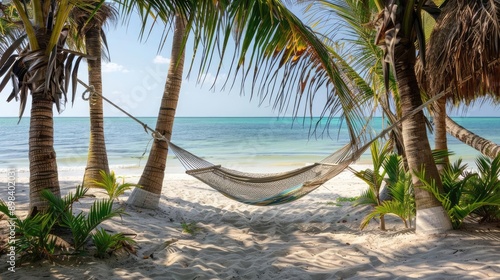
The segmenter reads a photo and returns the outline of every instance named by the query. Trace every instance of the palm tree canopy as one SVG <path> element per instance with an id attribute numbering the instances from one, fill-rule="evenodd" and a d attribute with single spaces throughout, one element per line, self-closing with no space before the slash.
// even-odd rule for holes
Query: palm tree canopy
<path id="1" fill-rule="evenodd" d="M 155 15 L 154 22 L 162 21 L 170 24 L 172 16 L 179 13 L 184 15 L 188 23 L 187 32 L 193 39 L 193 57 L 200 58 L 200 69 L 193 69 L 193 63 L 189 69 L 190 73 L 196 70 L 200 82 L 210 69 L 215 69 L 217 79 L 226 79 L 219 75 L 224 63 L 229 62 L 229 68 L 225 87 L 232 87 L 237 83 L 241 83 L 241 89 L 251 88 L 250 97 L 260 98 L 261 103 L 268 102 L 281 113 L 291 109 L 294 114 L 312 114 L 312 103 L 321 102 L 325 105 L 321 114 L 326 117 L 341 116 L 349 129 L 351 138 L 356 140 L 364 123 L 363 96 L 356 94 L 362 91 L 338 62 L 340 56 L 335 57 L 324 43 L 324 39 L 292 13 L 282 1 L 274 0 L 189 0 L 176 7 L 170 1 L 148 0 L 133 1 L 123 0 L 120 12 L 126 14 L 139 7 L 144 21 L 151 13 Z M 147 33 L 147 28 L 143 25 L 143 32 Z"/>
<path id="2" fill-rule="evenodd" d="M 500 84 L 498 80 L 500 72 L 500 0 L 455 0 L 445 2 L 440 16 L 437 21 L 428 45 L 427 54 L 426 76 L 429 95 L 435 95 L 449 88 L 451 93 L 446 96 L 455 104 L 464 102 L 467 106 L 479 97 L 488 97 L 496 101 L 500 100 Z"/>

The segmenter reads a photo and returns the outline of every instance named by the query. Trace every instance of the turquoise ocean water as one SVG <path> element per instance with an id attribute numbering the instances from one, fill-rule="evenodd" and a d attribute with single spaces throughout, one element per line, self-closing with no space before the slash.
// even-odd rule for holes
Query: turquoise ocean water
<path id="1" fill-rule="evenodd" d="M 178 145 L 211 162 L 238 169 L 266 171 L 269 167 L 285 170 L 292 166 L 299 166 L 318 161 L 348 142 L 346 127 L 339 129 L 339 119 L 334 119 L 328 133 L 311 135 L 309 119 L 302 119 L 265 117 L 257 118 L 237 118 L 225 117 L 217 118 L 181 117 L 176 119 L 172 141 Z M 128 118 L 105 118 L 106 145 L 111 167 L 141 167 L 146 163 L 151 137 L 139 124 Z M 88 118 L 55 118 L 55 145 L 59 169 L 76 169 L 86 165 L 89 124 Z M 0 143 L 2 150 L 0 154 L 0 168 L 15 167 L 19 169 L 28 169 L 28 148 L 29 118 L 25 118 L 18 124 L 18 118 L 0 118 L 0 125 L 2 132 Z M 457 122 L 475 133 L 500 144 L 500 118 L 468 118 L 454 118 Z M 467 163 L 472 163 L 479 153 L 449 136 L 449 149 L 456 153 L 452 160 L 462 157 Z M 173 156 L 169 156 L 166 168 L 180 168 L 179 164 Z M 151 127 L 155 127 L 156 118 L 140 118 Z M 369 154 L 365 154 L 358 162 L 363 163 L 369 162 Z M 373 127 L 379 127 L 383 119 L 376 119 Z M 325 128 L 324 123 L 319 128 L 320 133 Z"/>

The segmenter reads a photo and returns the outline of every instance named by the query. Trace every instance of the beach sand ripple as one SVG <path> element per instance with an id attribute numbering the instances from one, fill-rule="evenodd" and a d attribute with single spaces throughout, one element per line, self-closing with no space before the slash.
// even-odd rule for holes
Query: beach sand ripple
<path id="1" fill-rule="evenodd" d="M 366 230 L 360 232 L 359 225 L 368 208 L 354 207 L 348 202 L 337 202 L 337 197 L 355 197 L 367 187 L 350 173 L 344 172 L 313 193 L 293 203 L 269 207 L 259 207 L 241 204 L 225 197 L 207 186 L 184 174 L 169 174 L 165 181 L 160 210 L 147 210 L 128 206 L 124 203 L 126 197 L 121 198 L 119 204 L 130 214 L 106 222 L 103 226 L 110 231 L 131 234 L 137 242 L 137 255 L 122 253 L 104 260 L 87 257 L 71 258 L 52 262 L 26 263 L 16 269 L 15 273 L 7 271 L 6 256 L 2 256 L 0 279 L 246 279 L 474 279 L 500 279 L 500 226 L 492 224 L 479 226 L 466 223 L 464 229 L 440 235 L 423 236 L 405 228 L 397 218 L 387 217 L 387 231 L 383 232 L 377 229 L 379 224 L 372 221 Z M 68 174 L 62 178 L 63 193 L 72 190 L 79 180 L 77 174 Z M 93 199 L 87 198 L 75 205 L 75 211 L 86 210 Z M 195 224 L 195 234 L 184 233 L 182 224 Z M 17 203 L 27 208 L 27 197 L 24 193 Z M 103 197 L 102 192 L 91 190 L 98 197 Z M 20 178 L 20 183 L 26 183 L 28 178 Z M 135 181 L 139 176 L 127 176 Z"/>

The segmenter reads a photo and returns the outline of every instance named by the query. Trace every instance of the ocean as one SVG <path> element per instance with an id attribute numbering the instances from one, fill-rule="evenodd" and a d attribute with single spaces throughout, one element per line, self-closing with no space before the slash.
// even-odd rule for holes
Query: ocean
<path id="1" fill-rule="evenodd" d="M 313 128 L 309 119 L 284 117 L 280 118 L 272 117 L 247 118 L 228 117 L 178 117 L 175 121 L 172 142 L 210 162 L 245 171 L 265 171 L 271 168 L 275 170 L 283 170 L 319 161 L 348 142 L 346 126 L 339 129 L 340 119 L 334 119 L 326 130 L 326 121 L 321 122 L 316 134 L 311 133 L 317 120 L 312 120 Z M 110 167 L 140 167 L 145 165 L 151 142 L 151 135 L 131 119 L 123 117 L 105 118 L 106 145 Z M 59 169 L 77 169 L 85 166 L 88 147 L 89 119 L 84 117 L 80 118 L 56 117 L 55 122 L 55 147 Z M 18 118 L 5 118 L 0 118 L 0 125 L 2 129 L 0 161 L 0 168 L 14 167 L 26 171 L 29 166 L 28 158 L 29 118 L 23 118 L 18 125 Z M 500 118 L 467 117 L 453 119 L 457 122 L 477 134 L 500 144 Z M 454 152 L 453 161 L 459 158 L 472 165 L 479 153 L 449 135 L 449 149 Z M 167 169 L 180 169 L 180 165 L 173 155 L 169 155 L 167 162 Z M 156 118 L 139 118 L 151 127 L 155 128 Z M 357 163 L 370 163 L 369 153 L 365 153 Z M 374 121 L 373 127 L 380 127 L 383 119 L 379 118 Z"/>

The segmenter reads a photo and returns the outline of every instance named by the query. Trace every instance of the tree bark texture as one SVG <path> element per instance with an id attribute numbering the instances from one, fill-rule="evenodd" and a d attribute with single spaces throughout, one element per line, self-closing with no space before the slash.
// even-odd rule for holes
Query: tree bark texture
<path id="1" fill-rule="evenodd" d="M 177 15 L 175 22 L 175 28 L 171 56 L 171 60 L 160 108 L 156 125 L 156 131 L 160 132 L 169 142 L 171 138 L 175 115 L 181 87 L 184 61 L 185 57 L 183 49 L 183 40 L 185 33 L 185 20 Z M 164 141 L 155 139 L 149 154 L 147 162 L 138 184 L 142 187 L 142 191 L 160 195 L 163 186 L 168 150 L 168 144 Z M 143 201 L 131 201 L 129 199 L 128 203 L 139 206 L 144 205 Z M 158 205 L 147 205 L 148 208 L 156 208 Z"/>
<path id="2" fill-rule="evenodd" d="M 101 97 L 97 95 L 91 95 L 89 100 L 90 122 L 89 147 L 87 163 L 84 176 L 84 186 L 89 187 L 95 187 L 94 181 L 102 179 L 99 172 L 102 170 L 109 173 L 109 167 L 104 132 L 103 107 L 103 101 Z M 96 93 L 102 94 L 101 51 L 102 53 L 101 42 L 100 28 L 95 27 L 86 32 L 86 46 L 88 54 L 93 58 L 87 60 L 88 66 L 89 84 L 94 87 Z"/>

